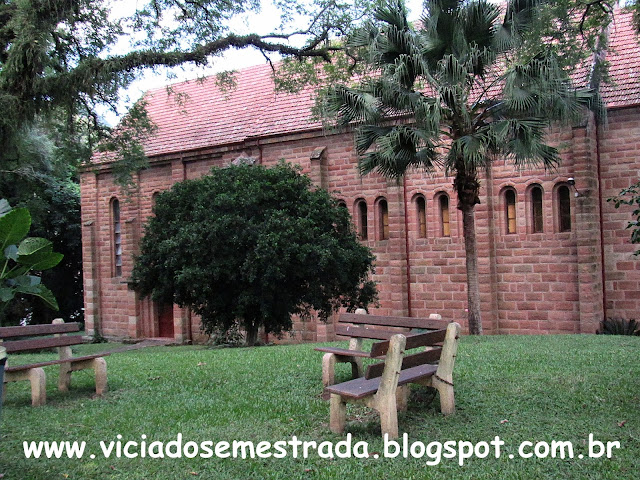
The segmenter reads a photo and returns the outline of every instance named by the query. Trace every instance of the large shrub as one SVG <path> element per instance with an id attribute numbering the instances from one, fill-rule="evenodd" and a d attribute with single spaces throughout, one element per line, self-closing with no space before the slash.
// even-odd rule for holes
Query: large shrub
<path id="1" fill-rule="evenodd" d="M 295 168 L 284 163 L 272 168 L 257 166 L 234 166 L 213 170 L 210 176 L 182 182 L 158 196 L 153 218 L 149 220 L 132 275 L 134 287 L 144 296 L 151 295 L 154 300 L 173 303 L 190 308 L 201 317 L 204 330 L 208 333 L 220 328 L 229 329 L 237 320 L 246 331 L 248 345 L 255 343 L 259 327 L 264 326 L 267 332 L 278 334 L 292 329 L 292 315 L 310 316 L 314 310 L 322 320 L 342 306 L 353 309 L 367 305 L 376 299 L 375 285 L 369 280 L 373 259 L 370 250 L 358 242 L 347 210 L 338 206 L 336 202 L 325 190 L 312 188 L 310 180 Z"/>

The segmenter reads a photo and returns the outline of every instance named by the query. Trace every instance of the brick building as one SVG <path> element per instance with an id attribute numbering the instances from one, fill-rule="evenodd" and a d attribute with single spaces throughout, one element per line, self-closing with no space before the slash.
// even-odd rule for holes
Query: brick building
<path id="1" fill-rule="evenodd" d="M 81 174 L 86 327 L 89 333 L 97 331 L 108 337 L 171 337 L 180 342 L 199 339 L 199 322 L 186 310 L 138 298 L 127 283 L 146 217 L 150 216 L 154 194 L 181 180 L 195 178 L 244 156 L 268 166 L 282 159 L 299 164 L 315 183 L 334 192 L 350 211 L 363 239 L 375 252 L 381 304 L 375 313 L 423 317 L 433 312 L 465 324 L 466 282 L 461 213 L 457 210 L 451 177 L 412 172 L 399 184 L 374 174 L 360 177 L 351 133 L 329 133 L 310 120 L 311 90 L 295 95 L 274 93 L 268 65 L 240 70 L 235 90 L 221 91 L 213 79 L 183 83 L 147 93 L 148 112 L 159 128 L 157 134 L 144 145 L 151 167 L 136 174 L 138 189 L 126 197 L 114 183 L 109 161 L 97 156 L 93 165 Z M 605 200 L 640 179 L 640 48 L 628 15 L 618 15 L 611 32 L 609 57 L 612 84 L 602 89 L 610 117 L 604 129 L 589 118 L 579 125 L 550 133 L 563 147 L 563 161 L 556 173 L 532 169 L 517 171 L 508 163 L 498 161 L 482 176 L 481 204 L 476 207 L 483 326 L 487 333 L 593 333 L 604 315 L 637 318 L 640 311 L 640 263 L 633 255 L 626 224 L 631 210 L 617 210 Z M 294 341 L 321 341 L 334 339 L 332 324 L 296 322 Z"/>

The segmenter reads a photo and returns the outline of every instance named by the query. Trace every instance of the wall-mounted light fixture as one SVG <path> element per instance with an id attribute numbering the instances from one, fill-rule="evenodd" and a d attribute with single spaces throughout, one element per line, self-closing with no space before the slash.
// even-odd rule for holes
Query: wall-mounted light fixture
<path id="1" fill-rule="evenodd" d="M 583 196 L 583 194 L 577 190 L 577 189 L 575 186 L 575 180 L 572 176 L 567 179 L 567 183 L 573 188 L 575 197 Z"/>

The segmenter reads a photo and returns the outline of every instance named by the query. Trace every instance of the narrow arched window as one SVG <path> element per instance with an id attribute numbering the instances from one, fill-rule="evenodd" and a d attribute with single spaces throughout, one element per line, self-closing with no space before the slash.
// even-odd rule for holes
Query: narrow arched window
<path id="1" fill-rule="evenodd" d="M 508 189 L 505 193 L 506 220 L 506 230 L 508 234 L 515 234 L 517 229 L 516 212 L 516 194 L 514 190 Z"/>
<path id="2" fill-rule="evenodd" d="M 531 217 L 532 233 L 541 233 L 544 231 L 543 208 L 543 192 L 541 186 L 533 186 L 530 191 L 531 209 Z"/>
<path id="3" fill-rule="evenodd" d="M 416 208 L 417 218 L 418 236 L 421 238 L 426 238 L 427 234 L 426 221 L 426 203 L 425 199 L 422 195 L 416 196 Z"/>
<path id="4" fill-rule="evenodd" d="M 378 240 L 385 240 L 389 238 L 389 222 L 388 203 L 386 199 L 383 198 L 379 199 L 377 204 L 378 216 Z"/>
<path id="5" fill-rule="evenodd" d="M 439 198 L 440 213 L 441 227 L 441 232 L 442 236 L 446 237 L 450 237 L 450 223 L 449 202 L 449 198 L 446 194 L 442 194 Z"/>
<path id="6" fill-rule="evenodd" d="M 341 200 L 338 200 L 337 205 L 338 207 L 342 208 L 347 209 L 347 205 L 345 201 Z"/>
<path id="7" fill-rule="evenodd" d="M 367 210 L 367 205 L 364 200 L 360 200 L 357 204 L 358 224 L 358 232 L 361 240 L 367 240 L 368 236 Z"/>
<path id="8" fill-rule="evenodd" d="M 571 213 L 570 196 L 570 192 L 569 188 L 565 185 L 559 187 L 557 191 L 558 205 L 558 226 L 560 232 L 566 232 L 571 231 Z"/>
<path id="9" fill-rule="evenodd" d="M 120 213 L 120 207 L 118 199 L 112 199 L 112 209 L 113 241 L 113 263 L 114 267 L 113 271 L 116 278 L 122 275 L 122 237 Z"/>

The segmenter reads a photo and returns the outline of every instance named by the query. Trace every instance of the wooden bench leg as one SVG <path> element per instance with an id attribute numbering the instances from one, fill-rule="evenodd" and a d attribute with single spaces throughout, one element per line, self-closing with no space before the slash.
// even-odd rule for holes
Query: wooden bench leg
<path id="1" fill-rule="evenodd" d="M 330 430 L 335 433 L 343 433 L 345 428 L 346 422 L 346 403 L 343 401 L 341 396 L 336 394 L 330 394 Z"/>
<path id="2" fill-rule="evenodd" d="M 71 379 L 71 372 L 72 372 L 70 363 L 64 363 L 60 365 L 59 373 L 58 386 L 59 391 L 64 392 L 68 392 L 70 387 Z"/>
<path id="3" fill-rule="evenodd" d="M 13 372 L 5 372 L 4 383 L 26 380 L 30 381 L 32 402 L 32 406 L 42 406 L 46 404 L 46 375 L 43 368 L 31 368 L 31 369 Z M 6 388 L 3 388 L 3 398 L 5 392 Z"/>
<path id="4" fill-rule="evenodd" d="M 408 402 L 410 393 L 410 385 L 405 385 L 401 386 L 398 386 L 396 392 L 396 403 L 398 411 L 406 411 L 408 406 Z"/>
<path id="5" fill-rule="evenodd" d="M 355 358 L 349 363 L 351 363 L 352 369 L 352 378 L 354 379 L 359 378 L 364 376 L 364 372 L 363 367 L 362 358 Z"/>
<path id="6" fill-rule="evenodd" d="M 42 406 L 46 404 L 46 376 L 44 370 L 41 368 L 34 368 L 29 370 L 29 379 L 31 384 L 32 406 Z"/>
<path id="7" fill-rule="evenodd" d="M 336 358 L 335 354 L 331 353 L 327 353 L 323 355 L 322 366 L 322 382 L 324 387 L 335 384 L 335 372 Z"/>
<path id="8" fill-rule="evenodd" d="M 455 402 L 454 389 L 453 385 L 446 383 L 438 378 L 434 376 L 432 383 L 433 387 L 437 389 L 440 397 L 441 411 L 442 414 L 447 415 L 455 413 Z"/>
<path id="9" fill-rule="evenodd" d="M 104 358 L 97 358 L 93 360 L 93 365 L 95 376 L 96 394 L 100 396 L 107 392 L 107 367 L 106 362 Z"/>

